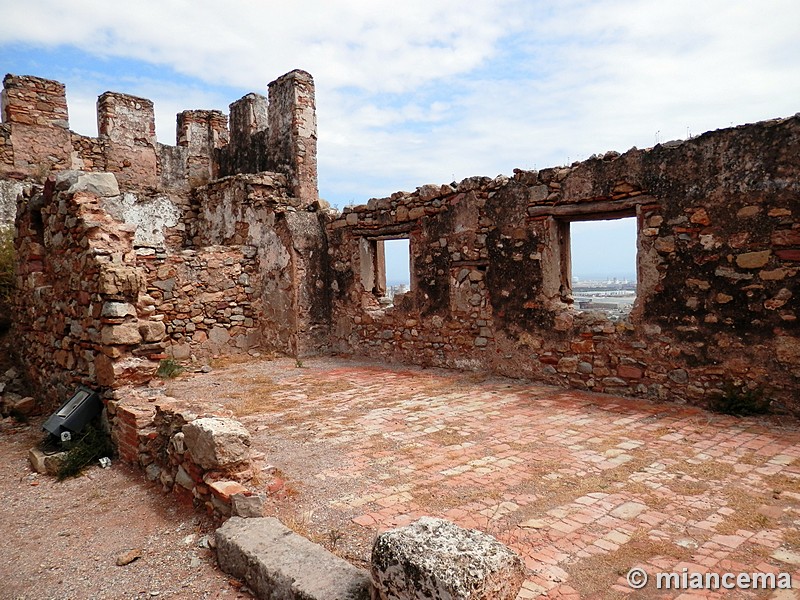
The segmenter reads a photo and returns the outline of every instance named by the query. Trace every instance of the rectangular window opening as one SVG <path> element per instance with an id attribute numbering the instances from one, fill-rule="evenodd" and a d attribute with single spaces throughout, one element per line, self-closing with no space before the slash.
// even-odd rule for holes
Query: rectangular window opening
<path id="1" fill-rule="evenodd" d="M 403 294 L 411 291 L 411 267 L 410 242 L 408 238 L 400 239 L 388 239 L 383 241 L 384 247 L 385 274 L 386 280 L 385 294 L 388 298 L 393 300 L 396 295 Z"/>
<path id="2" fill-rule="evenodd" d="M 566 221 L 562 223 L 562 263 L 564 270 L 562 277 L 563 292 L 572 297 L 575 309 L 605 313 L 613 321 L 626 319 L 632 310 L 637 294 L 637 220 L 635 216 L 627 216 L 620 218 L 598 218 L 594 220 Z"/>
<path id="3" fill-rule="evenodd" d="M 361 238 L 360 243 L 361 280 L 365 291 L 372 293 L 383 306 L 389 306 L 393 304 L 396 298 L 412 290 L 410 240 L 406 238 Z"/>

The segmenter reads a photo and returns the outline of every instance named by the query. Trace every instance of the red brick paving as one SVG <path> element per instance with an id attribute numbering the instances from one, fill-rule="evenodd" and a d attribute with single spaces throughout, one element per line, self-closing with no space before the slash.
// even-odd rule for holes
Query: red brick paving
<path id="1" fill-rule="evenodd" d="M 800 425 L 790 420 L 727 417 L 684 406 L 571 391 L 518 381 L 445 371 L 368 365 L 331 359 L 313 359 L 297 370 L 288 359 L 217 371 L 207 376 L 247 387 L 247 377 L 256 374 L 253 390 L 267 377 L 283 387 L 270 390 L 270 404 L 263 414 L 242 419 L 252 429 L 260 429 L 254 440 L 297 486 L 299 503 L 313 499 L 325 505 L 329 519 L 347 522 L 368 540 L 376 531 L 409 523 L 422 515 L 438 516 L 491 533 L 521 553 L 530 573 L 518 598 L 665 597 L 683 598 L 760 597 L 793 598 L 791 590 L 777 593 L 687 590 L 656 593 L 652 585 L 636 593 L 626 585 L 625 572 L 637 564 L 648 571 L 791 572 L 795 586 L 800 588 Z M 285 452 L 270 453 L 270 439 L 298 440 L 326 458 L 324 466 L 302 468 Z"/>

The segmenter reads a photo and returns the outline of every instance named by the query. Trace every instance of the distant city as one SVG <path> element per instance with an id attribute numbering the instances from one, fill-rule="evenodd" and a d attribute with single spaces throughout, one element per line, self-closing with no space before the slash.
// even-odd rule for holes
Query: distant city
<path id="1" fill-rule="evenodd" d="M 616 277 L 585 279 L 573 276 L 572 283 L 572 294 L 575 308 L 579 310 L 600 312 L 604 313 L 613 321 L 624 319 L 629 315 L 636 298 L 636 282 L 634 278 Z M 394 285 L 388 285 L 384 302 L 388 304 L 392 303 L 396 295 L 404 294 L 409 291 L 409 283 L 399 283 Z"/>
<path id="2" fill-rule="evenodd" d="M 409 283 L 398 283 L 400 284 L 390 285 L 387 286 L 386 297 L 393 300 L 396 295 L 403 294 L 409 291 Z"/>
<path id="3" fill-rule="evenodd" d="M 572 278 L 572 294 L 575 308 L 581 310 L 603 312 L 613 321 L 624 319 L 629 315 L 636 298 L 636 278 L 616 277 L 584 279 L 577 277 Z"/>

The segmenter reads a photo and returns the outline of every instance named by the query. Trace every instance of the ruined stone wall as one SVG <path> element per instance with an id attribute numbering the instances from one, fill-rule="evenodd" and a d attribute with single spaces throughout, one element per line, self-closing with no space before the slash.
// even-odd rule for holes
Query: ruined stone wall
<path id="1" fill-rule="evenodd" d="M 305 206 L 318 199 L 317 171 L 317 130 L 315 104 L 315 89 L 313 79 L 306 71 L 295 70 L 277 79 L 269 84 L 269 95 L 268 170 L 286 174 L 294 196 L 300 199 Z"/>
<path id="2" fill-rule="evenodd" d="M 190 188 L 204 185 L 219 176 L 219 166 L 215 161 L 216 151 L 228 144 L 228 118 L 219 111 L 195 110 L 182 112 L 178 115 L 177 132 L 178 145 L 187 148 L 186 175 Z"/>
<path id="3" fill-rule="evenodd" d="M 144 270 L 147 288 L 147 301 L 152 311 L 151 317 L 164 323 L 168 341 L 159 358 L 171 357 L 179 360 L 245 352 L 260 345 L 261 337 L 257 324 L 259 309 L 259 300 L 256 291 L 260 286 L 261 277 L 255 257 L 255 249 L 251 247 L 210 246 L 197 250 L 189 249 L 173 254 L 161 252 L 138 255 L 137 262 Z"/>
<path id="4" fill-rule="evenodd" d="M 90 138 L 69 133 L 63 85 L 33 77 L 5 77 L 0 152 L 0 203 L 28 194 L 18 209 L 19 328 L 26 364 L 42 389 L 64 391 L 77 381 L 112 389 L 168 356 L 198 358 L 262 348 L 299 356 L 328 350 L 415 363 L 483 370 L 590 390 L 703 403 L 729 383 L 765 388 L 776 403 L 796 412 L 800 357 L 797 323 L 800 234 L 797 217 L 800 186 L 799 117 L 712 132 L 686 142 L 598 157 L 568 167 L 516 172 L 512 178 L 469 178 L 456 185 L 426 186 L 331 215 L 317 198 L 314 90 L 310 74 L 296 70 L 270 84 L 268 99 L 252 93 L 231 105 L 231 127 L 218 111 L 185 111 L 178 118 L 178 146 L 157 144 L 151 102 L 109 91 L 98 100 L 99 137 Z M 629 321 L 618 322 L 572 307 L 570 268 L 570 222 L 629 216 L 637 217 L 638 299 Z M 386 308 L 383 241 L 404 236 L 411 240 L 412 290 Z M 109 174 L 48 173 L 72 165 Z M 31 182 L 47 180 L 44 193 L 30 193 Z"/>
<path id="5" fill-rule="evenodd" d="M 259 297 L 253 313 L 264 346 L 292 355 L 303 355 L 315 352 L 327 346 L 330 314 L 326 274 L 325 233 L 317 212 L 318 204 L 304 206 L 301 200 L 292 196 L 285 176 L 274 173 L 261 173 L 256 175 L 240 175 L 221 179 L 195 191 L 194 202 L 198 212 L 193 243 L 198 247 L 217 244 L 228 245 L 244 245 L 254 256 L 260 277 L 257 283 L 250 281 L 252 292 Z"/>
<path id="6" fill-rule="evenodd" d="M 33 77 L 6 75 L 3 81 L 3 88 L 0 98 L 3 122 L 8 133 L 0 136 L 4 139 L 0 177 L 5 178 L 10 177 L 19 179 L 29 177 L 43 181 L 49 171 L 70 168 L 72 147 L 68 123 L 68 114 L 64 86 L 59 82 Z"/>
<path id="7" fill-rule="evenodd" d="M 349 209 L 328 225 L 333 283 L 333 347 L 341 352 L 422 364 L 479 369 L 582 389 L 703 403 L 731 382 L 764 387 L 778 407 L 800 411 L 796 395 L 800 373 L 797 272 L 800 267 L 800 227 L 797 213 L 800 178 L 800 117 L 709 133 L 685 142 L 597 158 L 566 168 L 516 172 L 513 178 L 471 178 L 453 186 L 427 186 Z M 602 315 L 573 309 L 569 288 L 569 221 L 636 215 L 638 224 L 638 300 L 629 323 L 613 323 Z M 409 237 L 412 257 L 412 291 L 387 309 L 379 303 L 380 240 Z"/>
<path id="8" fill-rule="evenodd" d="M 239 173 L 256 173 L 268 171 L 269 139 L 269 103 L 268 98 L 258 94 L 252 93 L 229 105 L 230 114 L 229 121 L 231 141 L 229 145 L 217 152 L 216 159 L 221 176 L 233 175 Z"/>
<path id="9" fill-rule="evenodd" d="M 108 401 L 106 406 L 113 439 L 121 460 L 142 469 L 149 480 L 162 486 L 163 491 L 173 493 L 188 504 L 193 504 L 220 518 L 229 517 L 237 502 L 235 494 L 254 496 L 252 500 L 259 509 L 264 498 L 257 495 L 258 488 L 264 485 L 255 478 L 263 465 L 249 453 L 250 438 L 244 426 L 229 418 L 230 412 L 208 399 L 201 406 L 188 404 L 165 396 L 158 390 L 127 389 L 120 390 L 120 398 Z"/>
<path id="10" fill-rule="evenodd" d="M 163 324 L 151 320 L 139 297 L 144 289 L 144 274 L 136 265 L 132 243 L 133 229 L 109 216 L 102 206 L 102 200 L 120 195 L 116 181 L 111 174 L 83 174 L 69 170 L 47 180 L 44 189 L 34 187 L 20 205 L 17 221 L 17 287 L 14 330 L 23 365 L 43 400 L 52 405 L 65 400 L 77 384 L 110 389 L 127 382 L 150 378 L 157 365 L 153 360 L 164 349 L 148 347 L 149 352 L 131 352 L 143 343 L 159 344 L 163 337 Z"/>
<path id="11" fill-rule="evenodd" d="M 169 356 L 202 358 L 263 347 L 298 354 L 327 344 L 327 312 L 317 297 L 328 298 L 324 278 L 324 233 L 316 213 L 316 173 L 316 139 L 313 79 L 299 70 L 280 78 L 270 86 L 274 102 L 252 93 L 231 105 L 233 132 L 229 135 L 227 117 L 218 111 L 194 110 L 178 114 L 176 147 L 156 142 L 153 104 L 149 100 L 108 91 L 98 98 L 98 138 L 82 136 L 69 131 L 64 85 L 35 77 L 6 76 L 4 83 L 0 154 L 0 218 L 19 212 L 19 332 L 30 345 L 20 356 L 41 390 L 61 394 L 76 381 L 113 390 L 141 360 L 156 361 Z M 103 288 L 102 269 L 94 264 L 106 262 L 106 255 L 133 277 L 136 285 L 119 293 Z M 73 189 L 76 180 L 93 181 L 89 172 L 110 183 L 101 189 Z M 17 197 L 33 183 L 45 183 L 45 191 L 17 206 Z M 100 300 L 117 305 L 113 315 L 97 313 Z M 112 324 L 120 335 L 107 333 Z M 85 267 L 87 282 L 79 282 Z M 149 325 L 136 334 L 143 321 Z"/>

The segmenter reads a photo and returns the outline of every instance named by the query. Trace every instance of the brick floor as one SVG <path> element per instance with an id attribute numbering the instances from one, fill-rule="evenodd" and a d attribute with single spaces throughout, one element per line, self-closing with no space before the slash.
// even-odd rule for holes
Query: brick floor
<path id="1" fill-rule="evenodd" d="M 302 369 L 283 359 L 217 369 L 204 377 L 210 379 L 254 434 L 254 442 L 283 473 L 295 490 L 294 503 L 318 507 L 320 524 L 309 518 L 307 529 L 329 527 L 331 522 L 346 523 L 348 535 L 361 536 L 368 543 L 377 531 L 409 523 L 422 515 L 438 516 L 491 533 L 515 549 L 524 559 L 530 574 L 518 598 L 639 597 L 698 598 L 762 597 L 791 598 L 798 592 L 672 590 L 657 595 L 653 585 L 635 593 L 626 584 L 625 573 L 637 565 L 652 575 L 658 571 L 693 572 L 791 572 L 795 586 L 800 588 L 800 425 L 790 420 L 727 417 L 684 406 L 571 391 L 518 381 L 449 371 L 373 365 L 334 359 L 307 359 Z M 171 393 L 191 394 L 191 382 L 179 382 Z M 241 404 L 263 389 L 259 406 Z"/>

